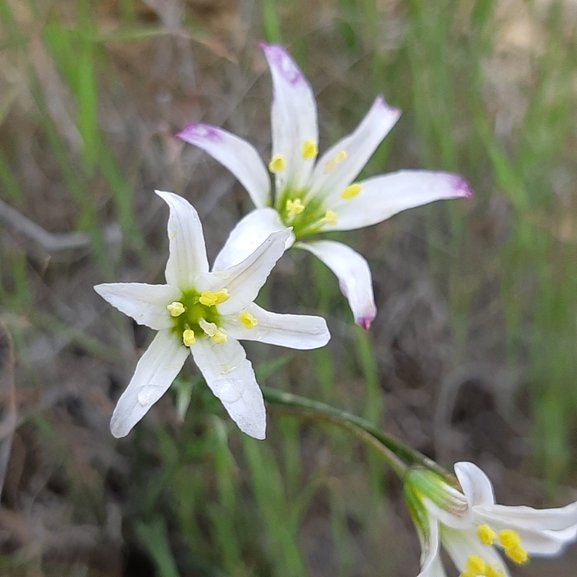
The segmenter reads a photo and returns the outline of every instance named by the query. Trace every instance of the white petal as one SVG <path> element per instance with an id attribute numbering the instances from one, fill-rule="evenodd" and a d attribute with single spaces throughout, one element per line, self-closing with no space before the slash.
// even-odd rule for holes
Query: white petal
<path id="1" fill-rule="evenodd" d="M 195 279 L 198 275 L 208 271 L 208 264 L 202 226 L 197 212 L 191 204 L 181 196 L 169 192 L 155 191 L 169 206 L 170 214 L 167 227 L 169 240 L 169 256 L 165 271 L 167 283 L 176 286 L 182 290 L 193 288 Z"/>
<path id="2" fill-rule="evenodd" d="M 318 127 L 316 102 L 311 87 L 290 55 L 281 46 L 261 44 L 263 50 L 271 71 L 273 83 L 273 100 L 271 112 L 272 136 L 272 154 L 283 154 L 287 162 L 285 170 L 277 175 L 277 190 L 281 191 L 288 181 L 298 188 L 308 181 L 315 159 L 304 160 L 302 156 L 302 144 L 309 140 L 318 146 Z"/>
<path id="3" fill-rule="evenodd" d="M 437 519 L 428 516 L 428 528 L 423 533 L 419 532 L 419 537 L 421 544 L 422 551 L 421 558 L 421 570 L 418 577 L 446 577 L 446 573 L 444 569 L 440 555 L 439 526 Z"/>
<path id="4" fill-rule="evenodd" d="M 547 530 L 557 531 L 566 529 L 577 525 L 577 503 L 575 502 L 564 507 L 543 509 L 537 509 L 525 506 L 508 506 L 495 504 L 489 507 L 476 507 L 475 512 L 485 518 L 495 522 L 503 523 L 514 529 Z"/>
<path id="5" fill-rule="evenodd" d="M 246 189 L 254 203 L 258 207 L 263 207 L 270 204 L 270 179 L 269 174 L 258 152 L 251 144 L 227 131 L 205 124 L 198 123 L 189 125 L 177 135 L 177 137 L 202 149 L 228 169 L 241 183 Z"/>
<path id="6" fill-rule="evenodd" d="M 221 271 L 239 263 L 256 250 L 266 239 L 271 233 L 285 230 L 286 226 L 282 222 L 276 210 L 272 208 L 261 208 L 253 211 L 240 220 L 230 234 L 223 248 L 215 259 L 212 271 Z M 286 242 L 286 250 L 293 244 L 295 238 L 292 232 Z"/>
<path id="7" fill-rule="evenodd" d="M 428 564 L 424 566 L 418 576 L 419 577 L 446 577 L 446 574 L 441 557 L 438 553 L 434 558 L 432 558 Z"/>
<path id="8" fill-rule="evenodd" d="M 113 306 L 139 323 L 156 330 L 166 329 L 172 327 L 172 320 L 166 306 L 179 298 L 181 293 L 176 287 L 169 285 L 152 285 L 140 283 L 105 283 L 94 286 L 95 291 Z"/>
<path id="9" fill-rule="evenodd" d="M 368 161 L 378 146 L 395 124 L 401 115 L 400 110 L 388 106 L 383 97 L 378 96 L 367 114 L 355 131 L 342 139 L 333 146 L 321 157 L 314 170 L 311 179 L 311 189 L 310 194 L 325 196 L 332 193 L 341 193 L 356 177 Z M 328 169 L 338 153 L 345 151 L 346 159 L 333 166 L 333 170 Z"/>
<path id="10" fill-rule="evenodd" d="M 491 546 L 483 545 L 479 540 L 476 533 L 476 529 L 466 530 L 451 529 L 446 527 L 442 527 L 441 536 L 442 543 L 459 571 L 465 572 L 467 560 L 470 555 L 476 555 L 482 559 L 485 563 L 490 565 L 496 570 L 500 569 L 506 577 L 510 577 L 510 573 L 496 549 Z"/>
<path id="11" fill-rule="evenodd" d="M 243 310 L 249 313 L 259 322 L 254 328 L 245 328 L 240 322 L 237 315 L 231 315 L 223 318 L 222 326 L 228 334 L 239 340 L 251 340 L 296 349 L 306 350 L 318 348 L 326 345 L 330 338 L 330 334 L 325 320 L 318 316 L 283 314 L 278 314 L 267 311 L 252 302 Z"/>
<path id="12" fill-rule="evenodd" d="M 294 247 L 307 250 L 315 255 L 331 269 L 338 278 L 341 291 L 348 300 L 356 323 L 367 331 L 376 314 L 376 307 L 374 301 L 371 273 L 367 261 L 358 253 L 346 245 L 332 241 L 297 242 Z"/>
<path id="13" fill-rule="evenodd" d="M 163 330 L 158 333 L 147 350 L 139 360 L 134 374 L 128 386 L 120 398 L 113 413 L 111 421 L 111 432 L 117 438 L 126 436 L 134 426 L 148 411 L 151 407 L 168 389 L 181 369 L 189 353 L 188 349 L 174 336 L 170 330 Z"/>
<path id="14" fill-rule="evenodd" d="M 215 343 L 206 338 L 198 339 L 191 349 L 194 359 L 212 392 L 219 398 L 230 416 L 244 433 L 258 439 L 265 439 L 266 419 L 264 401 L 251 364 L 247 359 L 243 347 L 234 339 L 230 337 L 225 344 Z"/>
<path id="15" fill-rule="evenodd" d="M 232 314 L 241 310 L 255 299 L 277 261 L 284 253 L 287 241 L 291 234 L 290 228 L 270 234 L 260 246 L 250 255 L 240 263 L 222 271 L 211 273 L 215 283 L 213 290 L 223 288 L 227 288 L 231 296 L 227 301 L 222 304 L 218 305 L 218 313 L 225 315 Z"/>
<path id="16" fill-rule="evenodd" d="M 348 200 L 341 199 L 341 191 L 333 190 L 326 202 L 326 208 L 335 211 L 338 216 L 337 225 L 329 227 L 333 230 L 352 230 L 372 225 L 385 220 L 402 211 L 442 199 L 471 198 L 472 195 L 465 180 L 458 175 L 442 172 L 408 170 L 375 177 L 359 182 L 362 191 L 356 196 Z"/>
<path id="17" fill-rule="evenodd" d="M 488 508 L 493 506 L 495 502 L 493 487 L 491 482 L 485 473 L 477 466 L 470 462 L 459 462 L 454 465 L 454 470 L 465 495 L 471 507 L 479 506 L 484 508 Z"/>

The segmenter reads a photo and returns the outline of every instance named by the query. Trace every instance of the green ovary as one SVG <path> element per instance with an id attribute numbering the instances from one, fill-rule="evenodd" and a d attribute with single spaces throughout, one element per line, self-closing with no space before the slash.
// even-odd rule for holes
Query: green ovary
<path id="1" fill-rule="evenodd" d="M 275 202 L 276 208 L 282 221 L 285 226 L 293 227 L 293 233 L 297 239 L 314 234 L 320 231 L 324 222 L 324 218 L 327 211 L 323 206 L 322 200 L 318 198 L 306 198 L 306 190 L 293 190 L 288 186 Z M 295 211 L 295 206 L 305 208 L 299 208 Z"/>
<path id="2" fill-rule="evenodd" d="M 177 312 L 180 307 L 173 307 L 171 304 L 167 307 L 172 317 L 173 325 L 173 331 L 182 342 L 184 332 L 188 330 L 192 330 L 196 339 L 206 334 L 199 324 L 202 319 L 209 323 L 214 323 L 218 328 L 221 316 L 218 312 L 216 306 L 207 306 L 202 304 L 199 300 L 201 294 L 194 290 L 184 292 L 176 303 L 181 303 L 184 308 L 184 312 L 174 317 L 171 308 Z"/>

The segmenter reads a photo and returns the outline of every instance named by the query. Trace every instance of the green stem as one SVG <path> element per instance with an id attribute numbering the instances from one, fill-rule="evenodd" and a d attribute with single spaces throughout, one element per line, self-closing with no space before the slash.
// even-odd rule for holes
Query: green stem
<path id="1" fill-rule="evenodd" d="M 408 469 L 417 466 L 424 467 L 436 473 L 452 484 L 455 483 L 454 476 L 436 463 L 389 433 L 379 429 L 366 420 L 355 415 L 318 401 L 263 386 L 262 389 L 265 400 L 271 405 L 275 405 L 285 412 L 297 414 L 303 418 L 311 418 L 330 422 L 351 432 L 361 440 L 379 452 L 399 477 L 403 479 Z"/>

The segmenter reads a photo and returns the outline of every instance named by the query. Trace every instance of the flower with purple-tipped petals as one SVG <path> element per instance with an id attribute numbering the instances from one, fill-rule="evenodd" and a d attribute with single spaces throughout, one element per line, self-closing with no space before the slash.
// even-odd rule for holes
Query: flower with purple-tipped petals
<path id="1" fill-rule="evenodd" d="M 222 129 L 204 124 L 192 124 L 185 128 L 177 137 L 203 149 L 230 170 L 246 188 L 257 208 L 237 224 L 226 247 L 218 256 L 215 263 L 216 268 L 231 266 L 244 250 L 247 254 L 272 231 L 292 226 L 293 234 L 286 243 L 313 253 L 335 273 L 352 310 L 357 324 L 367 329 L 376 314 L 370 269 L 364 258 L 344 244 L 332 241 L 312 241 L 308 238 L 320 232 L 352 230 L 378 223 L 404 210 L 442 199 L 469 198 L 471 193 L 465 180 L 451 173 L 414 170 L 407 170 L 356 181 L 358 175 L 378 146 L 400 118 L 400 111 L 387 105 L 383 97 L 379 96 L 356 130 L 339 141 L 318 158 L 318 128 L 316 103 L 311 87 L 294 61 L 281 46 L 259 44 L 263 50 L 271 71 L 273 84 L 273 98 L 271 114 L 272 132 L 272 154 L 267 168 L 254 147 L 246 141 Z M 274 195 L 271 186 L 269 170 L 274 176 Z"/>

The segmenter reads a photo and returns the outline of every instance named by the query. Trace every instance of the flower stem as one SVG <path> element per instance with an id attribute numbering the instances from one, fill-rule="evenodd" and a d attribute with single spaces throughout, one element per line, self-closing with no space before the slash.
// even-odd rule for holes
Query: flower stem
<path id="1" fill-rule="evenodd" d="M 276 406 L 281 410 L 288 413 L 296 414 L 302 418 L 308 418 L 330 422 L 349 431 L 361 440 L 378 451 L 399 477 L 403 479 L 408 469 L 417 466 L 424 467 L 436 473 L 454 485 L 455 481 L 454 476 L 439 465 L 418 451 L 414 449 L 393 435 L 379 429 L 366 420 L 351 413 L 336 408 L 321 402 L 300 396 L 263 386 L 262 389 L 265 400 L 270 404 Z"/>

